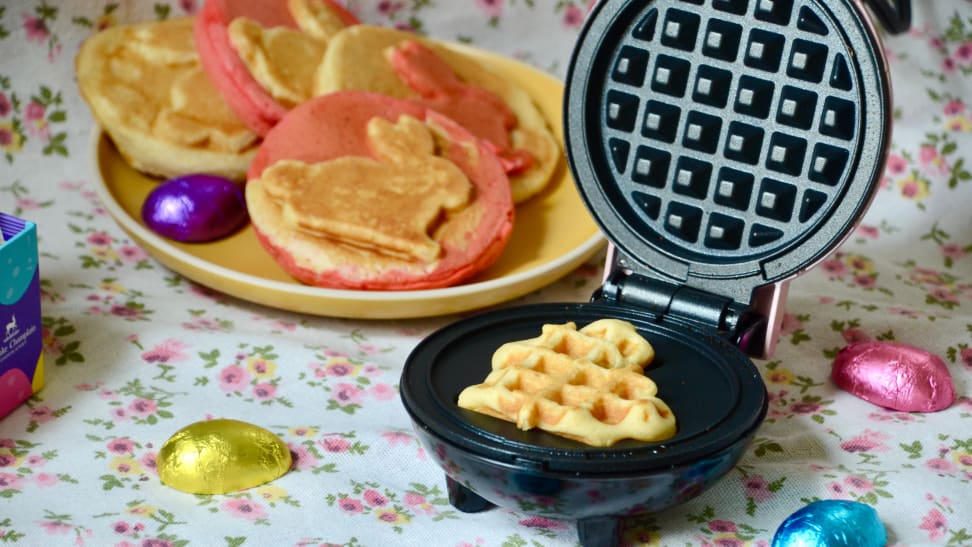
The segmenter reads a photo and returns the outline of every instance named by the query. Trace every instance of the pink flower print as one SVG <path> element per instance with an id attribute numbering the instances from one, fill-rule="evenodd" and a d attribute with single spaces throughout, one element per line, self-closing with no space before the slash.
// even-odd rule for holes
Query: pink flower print
<path id="1" fill-rule="evenodd" d="M 830 493 L 830 497 L 837 499 L 849 499 L 849 494 L 847 490 L 844 485 L 840 483 L 835 481 L 828 484 L 827 489 Z"/>
<path id="2" fill-rule="evenodd" d="M 951 474 L 957 470 L 956 466 L 950 461 L 940 458 L 934 458 L 925 462 L 926 467 L 933 471 L 946 474 Z"/>
<path id="3" fill-rule="evenodd" d="M 330 363 L 325 369 L 326 374 L 328 375 L 341 377 L 351 375 L 354 370 L 354 366 L 347 362 Z"/>
<path id="4" fill-rule="evenodd" d="M 12 110 L 12 105 L 9 99 L 5 93 L 0 92 L 0 117 L 6 117 Z"/>
<path id="5" fill-rule="evenodd" d="M 47 463 L 47 459 L 40 455 L 32 454 L 34 455 L 29 455 L 26 459 L 26 463 L 29 467 L 34 469 L 42 467 Z M 1 462 L 0 466 L 4 466 Z M 0 458 L 2 458 L 1 454 Z"/>
<path id="6" fill-rule="evenodd" d="M 122 455 L 132 454 L 136 444 L 130 439 L 123 437 L 122 438 L 118 438 L 111 441 L 106 445 L 109 451 L 115 454 Z"/>
<path id="7" fill-rule="evenodd" d="M 9 473 L 0 473 L 0 491 L 5 490 L 20 490 L 23 480 L 19 476 Z"/>
<path id="8" fill-rule="evenodd" d="M 146 468 L 153 472 L 157 473 L 157 454 L 154 452 L 148 452 L 141 457 L 139 461 Z"/>
<path id="9" fill-rule="evenodd" d="M 123 521 L 119 521 L 111 525 L 112 530 L 117 534 L 128 535 L 131 531 L 131 527 L 127 522 Z"/>
<path id="10" fill-rule="evenodd" d="M 503 0 L 476 0 L 476 4 L 488 17 L 495 18 L 501 17 L 503 8 Z"/>
<path id="11" fill-rule="evenodd" d="M 972 42 L 967 42 L 958 46 L 955 51 L 955 58 L 961 63 L 966 65 L 972 63 Z"/>
<path id="12" fill-rule="evenodd" d="M 368 390 L 369 394 L 377 400 L 381 400 L 385 401 L 390 400 L 396 397 L 397 391 L 391 386 L 387 384 L 377 384 Z"/>
<path id="13" fill-rule="evenodd" d="M 866 225 L 861 225 L 856 229 L 855 234 L 861 237 L 869 239 L 876 239 L 880 234 L 879 230 L 877 227 Z"/>
<path id="14" fill-rule="evenodd" d="M 721 535 L 715 537 L 711 544 L 716 547 L 743 547 L 746 545 L 745 541 L 732 535 Z"/>
<path id="15" fill-rule="evenodd" d="M 31 421 L 40 424 L 46 423 L 54 418 L 54 411 L 47 405 L 42 405 L 30 409 L 30 413 Z"/>
<path id="16" fill-rule="evenodd" d="M 149 538 L 143 540 L 139 547 L 173 547 L 172 542 L 168 540 L 157 538 Z M 262 517 L 253 517 L 256 518 L 264 518 Z"/>
<path id="17" fill-rule="evenodd" d="M 580 8 L 570 5 L 565 9 L 562 21 L 564 26 L 571 29 L 579 27 L 583 21 L 585 16 L 584 12 Z"/>
<path id="18" fill-rule="evenodd" d="M 943 71 L 947 73 L 953 73 L 956 69 L 956 65 L 955 60 L 951 57 L 946 57 L 942 62 L 941 67 Z"/>
<path id="19" fill-rule="evenodd" d="M 388 0 L 383 0 L 378 3 L 377 8 L 378 12 L 386 16 L 390 16 L 394 14 L 404 8 L 404 2 L 395 2 Z"/>
<path id="20" fill-rule="evenodd" d="M 232 499 L 226 501 L 221 505 L 221 509 L 233 516 L 249 520 L 254 520 L 263 519 L 268 516 L 264 508 L 260 503 L 247 499 Z"/>
<path id="21" fill-rule="evenodd" d="M 26 107 L 24 113 L 25 121 L 35 121 L 44 119 L 45 109 L 43 105 L 35 101 L 31 101 Z"/>
<path id="22" fill-rule="evenodd" d="M 345 512 L 354 514 L 360 513 L 364 510 L 364 506 L 359 500 L 345 497 L 338 499 L 338 506 Z"/>
<path id="23" fill-rule="evenodd" d="M 737 528 L 736 524 L 730 521 L 718 520 L 713 520 L 708 523 L 709 529 L 714 532 L 719 533 L 732 533 L 737 532 Z"/>
<path id="24" fill-rule="evenodd" d="M 41 521 L 37 523 L 50 535 L 66 535 L 73 531 L 72 526 L 66 523 L 57 521 Z"/>
<path id="25" fill-rule="evenodd" d="M 38 486 L 43 487 L 49 487 L 53 486 L 57 484 L 59 480 L 57 475 L 49 473 L 41 472 L 43 473 L 38 473 L 33 476 L 33 480 Z"/>
<path id="26" fill-rule="evenodd" d="M 962 362 L 967 368 L 972 369 L 972 348 L 962 348 L 959 353 L 959 357 Z"/>
<path id="27" fill-rule="evenodd" d="M 925 145 L 920 147 L 919 152 L 919 160 L 922 166 L 929 174 L 936 175 L 943 175 L 948 173 L 950 168 L 934 146 Z"/>
<path id="28" fill-rule="evenodd" d="M 886 164 L 886 170 L 889 175 L 898 176 L 906 172 L 908 165 L 908 163 L 906 159 L 900 155 L 891 153 L 888 157 Z"/>
<path id="29" fill-rule="evenodd" d="M 117 317 L 128 318 L 137 318 L 143 315 L 143 311 L 138 308 L 139 307 L 133 306 L 122 305 L 112 305 L 110 309 L 111 314 Z"/>
<path id="30" fill-rule="evenodd" d="M 933 508 L 925 515 L 919 528 L 928 532 L 928 538 L 933 541 L 938 540 L 943 538 L 948 530 L 948 526 L 946 518 L 937 508 Z"/>
<path id="31" fill-rule="evenodd" d="M 125 409 L 120 407 L 115 407 L 111 412 L 111 414 L 116 420 L 121 421 L 128 419 L 128 414 Z"/>
<path id="32" fill-rule="evenodd" d="M 370 355 L 378 354 L 382 352 L 381 348 L 373 344 L 361 344 L 358 348 L 361 352 L 365 354 Z"/>
<path id="33" fill-rule="evenodd" d="M 304 446 L 299 444 L 287 443 L 287 445 L 291 453 L 292 459 L 292 468 L 302 471 L 311 471 L 318 461 L 316 457 Z"/>
<path id="34" fill-rule="evenodd" d="M 865 430 L 862 434 L 840 444 L 843 450 L 853 453 L 862 452 L 884 452 L 890 449 L 883 441 L 889 439 L 890 435 L 883 433 L 870 430 Z"/>
<path id="35" fill-rule="evenodd" d="M 123 245 L 118 250 L 120 257 L 125 261 L 131 263 L 136 263 L 148 258 L 147 253 L 140 247 L 132 245 Z"/>
<path id="36" fill-rule="evenodd" d="M 318 445 L 325 450 L 332 453 L 337 453 L 346 452 L 351 445 L 348 441 L 340 437 L 334 436 L 326 437 L 318 441 Z"/>
<path id="37" fill-rule="evenodd" d="M 384 496 L 375 490 L 371 489 L 364 491 L 362 495 L 366 503 L 372 507 L 382 507 L 388 504 L 388 499 Z"/>
<path id="38" fill-rule="evenodd" d="M 42 44 L 47 40 L 49 33 L 47 26 L 43 19 L 32 16 L 27 13 L 22 14 L 23 22 L 23 27 L 26 33 L 28 41 Z"/>
<path id="39" fill-rule="evenodd" d="M 97 246 L 109 246 L 113 243 L 113 238 L 105 232 L 94 232 L 87 237 L 87 242 L 92 245 Z"/>
<path id="40" fill-rule="evenodd" d="M 343 405 L 360 404 L 363 394 L 363 390 L 356 385 L 345 383 L 340 383 L 335 386 L 336 388 L 334 397 L 338 403 Z"/>
<path id="41" fill-rule="evenodd" d="M 258 400 L 264 401 L 273 399 L 276 393 L 277 386 L 268 382 L 263 382 L 265 383 L 256 384 L 252 390 L 254 397 Z"/>
<path id="42" fill-rule="evenodd" d="M 752 475 L 754 476 L 744 477 L 741 480 L 745 488 L 746 497 L 751 498 L 757 502 L 762 502 L 771 498 L 773 494 L 769 489 L 769 485 L 763 477 L 758 475 Z"/>
<path id="43" fill-rule="evenodd" d="M 18 463 L 18 458 L 13 454 L 7 451 L 0 453 L 0 467 L 12 467 Z"/>
<path id="44" fill-rule="evenodd" d="M 859 274 L 854 276 L 854 284 L 862 288 L 874 288 L 876 285 L 876 280 L 874 276 L 867 274 Z"/>
<path id="45" fill-rule="evenodd" d="M 802 401 L 800 402 L 796 402 L 790 405 L 789 410 L 794 414 L 813 414 L 820 410 L 821 406 L 817 403 Z"/>
<path id="46" fill-rule="evenodd" d="M 41 208 L 40 202 L 34 199 L 30 198 L 20 198 L 16 201 L 18 208 L 25 210 L 36 210 Z"/>
<path id="47" fill-rule="evenodd" d="M 965 110 L 966 106 L 961 99 L 952 99 L 947 102 L 943 110 L 943 114 L 950 116 L 962 113 Z"/>
<path id="48" fill-rule="evenodd" d="M 404 497 L 405 504 L 412 507 L 425 505 L 427 501 L 425 497 L 419 494 L 412 492 L 407 492 Z"/>
<path id="49" fill-rule="evenodd" d="M 849 344 L 857 342 L 866 341 L 872 339 L 864 330 L 854 327 L 845 329 L 841 333 L 843 339 Z"/>
<path id="50" fill-rule="evenodd" d="M 396 432 L 383 432 L 380 436 L 384 437 L 390 446 L 409 445 L 412 441 L 412 436 L 406 433 Z"/>
<path id="51" fill-rule="evenodd" d="M 947 243 L 940 246 L 940 250 L 945 257 L 953 259 L 958 259 L 965 256 L 966 252 L 961 245 L 954 243 Z"/>
<path id="52" fill-rule="evenodd" d="M 936 287 L 929 292 L 929 296 L 933 298 L 938 301 L 948 303 L 958 303 L 959 301 L 958 297 L 951 291 L 943 287 Z"/>
<path id="53" fill-rule="evenodd" d="M 250 381 L 250 375 L 244 368 L 238 365 L 230 365 L 221 370 L 218 377 L 221 390 L 225 392 L 238 392 L 243 390 Z"/>
<path id="54" fill-rule="evenodd" d="M 174 339 L 168 339 L 149 350 L 143 352 L 141 356 L 143 360 L 149 363 L 161 362 L 162 363 L 182 361 L 187 359 L 188 355 L 184 350 L 188 349 L 189 345 L 180 340 Z"/>
<path id="55" fill-rule="evenodd" d="M 872 482 L 864 477 L 857 475 L 849 475 L 844 479 L 844 483 L 848 485 L 853 491 L 860 493 L 866 493 L 874 490 L 874 486 Z"/>
<path id="56" fill-rule="evenodd" d="M 157 403 L 153 400 L 141 398 L 136 398 L 126 407 L 135 415 L 143 418 L 155 413 L 157 409 Z"/>
<path id="57" fill-rule="evenodd" d="M 843 261 L 838 258 L 831 258 L 823 261 L 820 265 L 822 271 L 831 279 L 842 277 L 849 271 Z"/>

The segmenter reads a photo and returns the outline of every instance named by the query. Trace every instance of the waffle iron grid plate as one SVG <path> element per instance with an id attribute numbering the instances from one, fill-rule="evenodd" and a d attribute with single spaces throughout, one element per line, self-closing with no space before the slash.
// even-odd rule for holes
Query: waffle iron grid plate
<path id="1" fill-rule="evenodd" d="M 598 4 L 580 38 L 568 76 L 565 109 L 568 155 L 583 197 L 629 268 L 748 302 L 753 288 L 795 276 L 826 256 L 845 237 L 873 197 L 883 167 L 890 135 L 890 91 L 884 59 L 868 19 L 852 3 L 816 0 L 689 0 L 658 2 L 607 0 Z"/>

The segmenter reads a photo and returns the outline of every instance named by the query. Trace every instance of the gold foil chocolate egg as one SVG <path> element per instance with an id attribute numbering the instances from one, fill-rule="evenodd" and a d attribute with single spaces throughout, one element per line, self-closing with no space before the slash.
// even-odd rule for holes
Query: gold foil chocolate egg
<path id="1" fill-rule="evenodd" d="M 249 423 L 228 419 L 216 419 L 194 423 L 176 432 L 163 445 L 157 456 L 157 469 L 162 483 L 184 492 L 200 494 L 220 494 L 247 489 L 274 480 L 288 471 L 292 461 L 291 453 L 285 443 L 272 432 Z"/>

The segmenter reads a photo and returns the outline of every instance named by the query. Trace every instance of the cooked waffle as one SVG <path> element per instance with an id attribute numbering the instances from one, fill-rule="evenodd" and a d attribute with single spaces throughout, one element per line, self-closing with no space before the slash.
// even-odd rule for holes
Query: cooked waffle
<path id="1" fill-rule="evenodd" d="M 603 318 L 577 331 L 575 324 L 545 325 L 537 338 L 504 344 L 493 355 L 492 370 L 483 383 L 468 387 L 459 395 L 458 406 L 515 423 L 522 430 L 537 428 L 593 446 L 610 446 L 623 439 L 657 441 L 672 437 L 676 428 L 675 417 L 665 402 L 656 397 L 657 385 L 642 372 L 655 355 L 651 346 L 628 322 Z"/>

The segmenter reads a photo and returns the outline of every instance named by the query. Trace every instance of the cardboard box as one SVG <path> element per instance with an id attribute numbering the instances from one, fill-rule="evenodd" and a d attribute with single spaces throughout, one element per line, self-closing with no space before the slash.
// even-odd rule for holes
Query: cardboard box
<path id="1" fill-rule="evenodd" d="M 0 213 L 0 231 L 2 238 L 0 245 L 0 417 L 5 416 L 43 386 L 44 379 L 37 232 L 35 224 L 10 215 Z"/>

